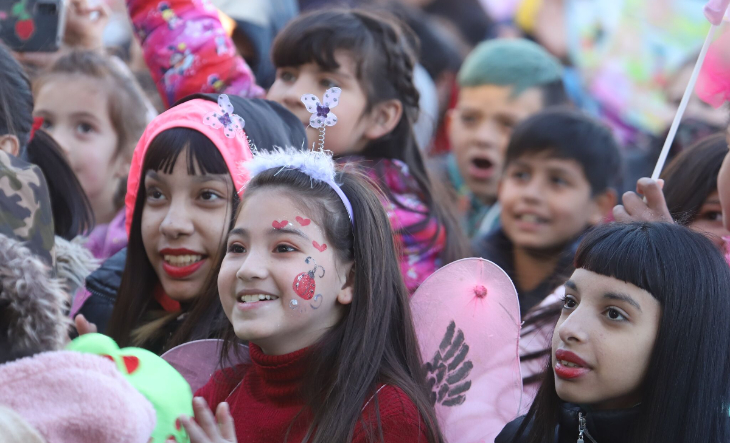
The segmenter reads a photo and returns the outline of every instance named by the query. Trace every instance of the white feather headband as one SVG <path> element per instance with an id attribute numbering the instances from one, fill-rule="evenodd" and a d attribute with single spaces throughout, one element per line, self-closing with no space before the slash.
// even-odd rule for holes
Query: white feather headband
<path id="1" fill-rule="evenodd" d="M 298 150 L 294 148 L 283 148 L 277 147 L 272 150 L 255 152 L 253 158 L 242 165 L 248 172 L 248 176 L 252 179 L 261 172 L 271 169 L 279 168 L 280 170 L 289 169 L 297 170 L 307 175 L 312 179 L 326 183 L 337 193 L 346 209 L 351 223 L 354 223 L 352 208 L 350 201 L 335 181 L 335 163 L 330 154 L 321 150 Z"/>

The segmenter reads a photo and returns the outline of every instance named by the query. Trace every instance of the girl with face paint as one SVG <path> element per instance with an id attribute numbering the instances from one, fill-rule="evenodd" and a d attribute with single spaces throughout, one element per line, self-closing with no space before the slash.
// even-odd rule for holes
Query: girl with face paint
<path id="1" fill-rule="evenodd" d="M 197 394 L 196 419 L 206 431 L 188 419 L 182 419 L 194 442 L 229 441 L 264 442 L 295 441 L 317 442 L 416 441 L 435 443 L 443 441 L 425 385 L 408 299 L 387 217 L 377 195 L 364 178 L 352 172 L 336 172 L 331 158 L 322 152 L 300 153 L 284 152 L 255 156 L 249 169 L 253 177 L 247 186 L 238 214 L 226 242 L 217 281 L 206 292 L 210 305 L 219 301 L 229 321 L 221 357 L 228 355 L 228 346 L 240 341 L 248 341 L 251 362 L 216 374 Z M 223 432 L 219 433 L 208 407 L 219 412 L 218 417 Z M 234 426 L 225 411 L 230 410 Z"/>
<path id="2" fill-rule="evenodd" d="M 591 442 L 662 442 L 727 441 L 730 436 L 728 409 L 730 390 L 730 324 L 726 321 L 730 313 L 730 271 L 721 254 L 706 237 L 681 226 L 665 223 L 606 224 L 589 233 L 580 246 L 575 259 L 576 270 L 566 284 L 562 312 L 553 334 L 551 355 L 543 383 L 529 412 L 506 426 L 495 443 Z"/>

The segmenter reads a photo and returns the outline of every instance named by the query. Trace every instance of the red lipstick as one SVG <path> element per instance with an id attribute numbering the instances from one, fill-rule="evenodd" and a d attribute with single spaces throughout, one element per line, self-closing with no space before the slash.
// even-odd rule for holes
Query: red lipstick
<path id="1" fill-rule="evenodd" d="M 586 362 L 573 352 L 560 349 L 556 351 L 555 356 L 554 370 L 556 375 L 560 378 L 566 380 L 572 380 L 581 377 L 592 370 Z M 563 365 L 563 362 L 569 363 L 576 366 Z"/>
<path id="2" fill-rule="evenodd" d="M 160 251 L 160 254 L 163 258 L 162 267 L 166 274 L 174 279 L 183 279 L 188 277 L 200 269 L 205 262 L 207 257 L 203 254 L 183 248 L 173 249 L 167 248 Z M 189 255 L 202 256 L 201 260 L 186 266 L 178 266 L 171 264 L 164 260 L 164 256 L 184 256 Z"/>

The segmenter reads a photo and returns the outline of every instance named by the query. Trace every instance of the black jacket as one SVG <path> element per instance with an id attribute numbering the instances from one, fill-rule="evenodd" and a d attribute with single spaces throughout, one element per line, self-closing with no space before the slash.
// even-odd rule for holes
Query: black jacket
<path id="1" fill-rule="evenodd" d="M 79 311 L 90 322 L 96 325 L 99 333 L 105 333 L 109 319 L 110 319 L 116 300 L 126 262 L 127 249 L 125 248 L 105 261 L 100 267 L 86 278 L 86 288 L 91 294 Z"/>
<path id="2" fill-rule="evenodd" d="M 638 416 L 639 408 L 635 407 L 627 409 L 602 411 L 589 411 L 576 405 L 566 403 L 561 406 L 559 423 L 553 435 L 544 437 L 543 443 L 577 443 L 579 436 L 580 424 L 578 419 L 582 416 L 585 420 L 585 432 L 583 436 L 584 443 L 623 443 L 627 441 Z M 509 423 L 495 439 L 495 443 L 512 443 L 515 436 L 525 417 L 524 415 Z M 525 443 L 529 434 L 530 424 L 527 429 L 514 443 Z"/>

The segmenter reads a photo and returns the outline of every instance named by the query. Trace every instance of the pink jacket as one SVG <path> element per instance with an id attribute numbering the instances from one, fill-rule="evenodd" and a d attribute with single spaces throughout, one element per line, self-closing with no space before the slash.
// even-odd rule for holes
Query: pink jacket
<path id="1" fill-rule="evenodd" d="M 217 10 L 209 0 L 127 0 L 128 11 L 138 38 L 142 46 L 145 60 L 166 106 L 169 107 L 182 98 L 195 93 L 224 93 L 246 97 L 262 97 L 264 92 L 257 84 L 250 68 L 236 52 L 235 46 L 221 25 Z"/>

